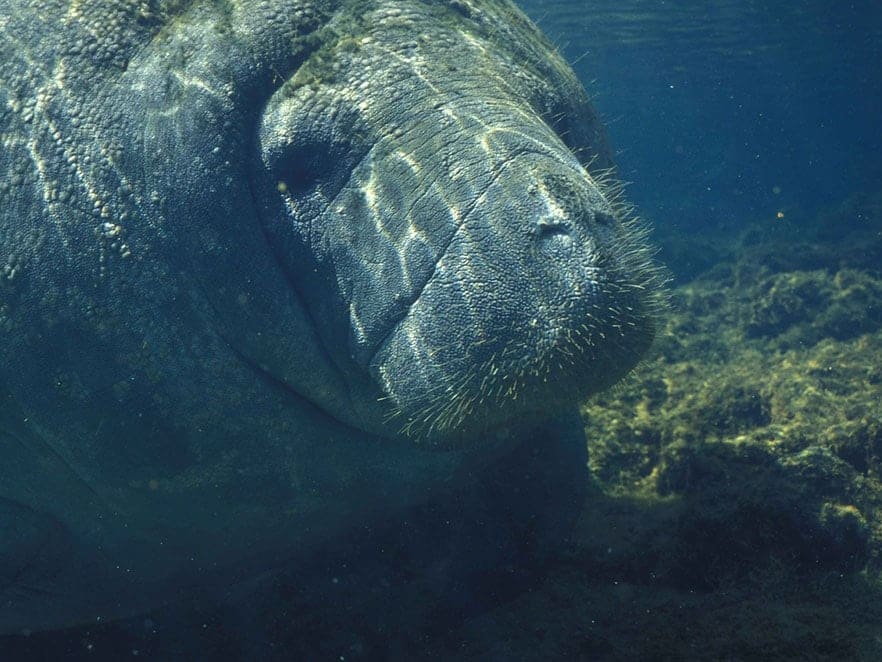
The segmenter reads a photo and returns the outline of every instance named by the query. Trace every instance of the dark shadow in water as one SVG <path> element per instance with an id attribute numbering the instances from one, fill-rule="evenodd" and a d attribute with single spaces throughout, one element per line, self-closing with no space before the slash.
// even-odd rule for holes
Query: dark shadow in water
<path id="1" fill-rule="evenodd" d="M 411 654 L 421 640 L 433 640 L 460 626 L 468 618 L 498 606 L 532 586 L 541 575 L 543 563 L 554 550 L 560 550 L 583 506 L 587 486 L 584 441 L 548 442 L 540 430 L 537 437 L 482 474 L 474 485 L 452 497 L 407 510 L 402 518 L 359 530 L 297 566 L 281 571 L 246 589 L 235 589 L 224 606 L 178 605 L 129 621 L 0 639 L 0 656 L 4 660 L 117 660 L 130 658 L 200 660 L 261 659 L 360 659 Z"/>

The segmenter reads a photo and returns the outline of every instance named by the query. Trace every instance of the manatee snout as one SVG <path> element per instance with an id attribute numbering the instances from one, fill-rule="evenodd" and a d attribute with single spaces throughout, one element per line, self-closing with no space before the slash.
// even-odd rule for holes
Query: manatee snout
<path id="1" fill-rule="evenodd" d="M 634 365 L 652 341 L 655 330 L 655 305 L 649 293 L 653 273 L 641 240 L 588 172 L 564 150 L 556 153 L 553 147 L 546 153 L 520 155 L 505 162 L 457 231 L 419 295 L 376 352 L 369 367 L 393 403 L 406 432 L 431 439 L 465 436 L 527 418 L 548 417 L 617 380 Z"/>
<path id="2" fill-rule="evenodd" d="M 583 90 L 568 69 L 526 23 L 504 38 L 485 34 L 479 15 L 452 15 L 426 3 L 406 13 L 385 3 L 353 28 L 356 36 L 328 46 L 308 61 L 269 100 L 261 116 L 255 186 L 268 239 L 306 311 L 323 351 L 315 372 L 323 382 L 341 384 L 330 399 L 292 366 L 274 366 L 282 381 L 342 421 L 387 437 L 404 432 L 438 441 L 451 437 L 476 439 L 496 426 L 548 417 L 618 379 L 644 353 L 654 334 L 655 273 L 643 240 L 601 180 L 611 162 L 602 131 Z"/>

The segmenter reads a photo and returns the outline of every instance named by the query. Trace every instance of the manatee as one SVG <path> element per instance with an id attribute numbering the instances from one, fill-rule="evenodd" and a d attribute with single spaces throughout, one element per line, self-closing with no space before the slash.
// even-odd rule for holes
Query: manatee
<path id="1" fill-rule="evenodd" d="M 206 587 L 231 584 L 312 554 L 357 528 L 388 521 L 409 507 L 475 487 L 482 475 L 512 458 L 540 474 L 584 468 L 585 442 L 577 414 L 578 402 L 624 376 L 650 347 L 657 324 L 660 283 L 646 242 L 615 193 L 613 164 L 603 129 L 578 80 L 539 31 L 508 0 L 4 0 L 0 13 L 0 632 L 46 629 L 129 616 Z M 516 501 L 517 485 L 494 493 Z"/>

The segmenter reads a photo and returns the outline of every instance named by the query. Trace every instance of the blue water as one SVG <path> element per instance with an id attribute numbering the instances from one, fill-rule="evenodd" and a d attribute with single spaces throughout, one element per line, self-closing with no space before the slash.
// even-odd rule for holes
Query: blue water
<path id="1" fill-rule="evenodd" d="M 565 0 L 526 0 L 521 4 L 557 45 L 582 79 L 607 124 L 623 178 L 630 181 L 629 197 L 661 233 L 768 218 L 772 223 L 780 210 L 791 218 L 808 216 L 859 191 L 877 189 L 882 179 L 882 2 L 868 0 L 857 2 L 651 2 L 636 0 L 600 0 L 588 3 Z"/>

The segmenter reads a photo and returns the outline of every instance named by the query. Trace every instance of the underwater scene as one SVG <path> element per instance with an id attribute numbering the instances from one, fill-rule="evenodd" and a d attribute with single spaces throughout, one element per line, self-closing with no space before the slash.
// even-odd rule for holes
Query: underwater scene
<path id="1" fill-rule="evenodd" d="M 110 0 L 93 3 L 0 0 L 0 662 L 56 660 L 587 660 L 882 660 L 882 3 L 597 0 L 426 0 Z"/>

